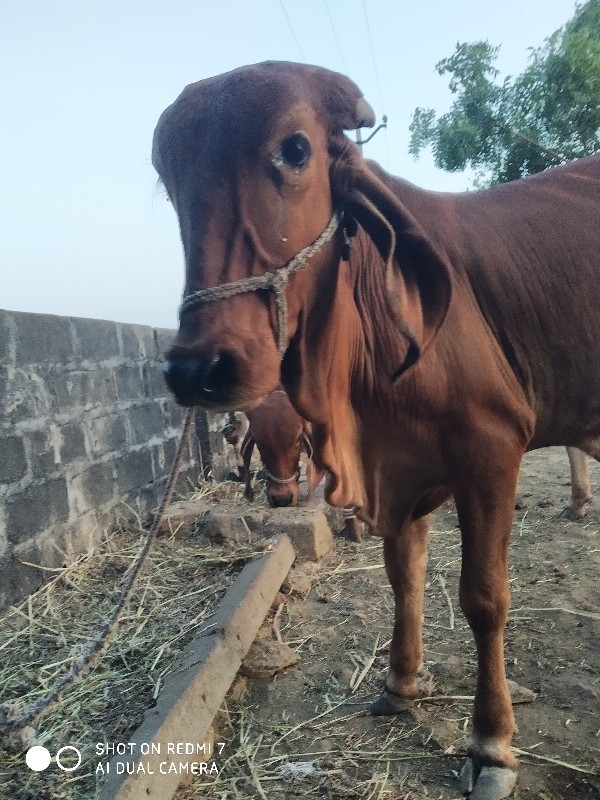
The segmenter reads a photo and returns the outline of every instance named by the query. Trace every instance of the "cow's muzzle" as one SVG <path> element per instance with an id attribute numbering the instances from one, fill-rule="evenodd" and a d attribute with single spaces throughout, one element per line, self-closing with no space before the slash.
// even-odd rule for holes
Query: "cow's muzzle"
<path id="1" fill-rule="evenodd" d="M 223 352 L 209 355 L 198 354 L 172 355 L 163 363 L 163 371 L 166 382 L 179 404 L 185 406 L 223 407 L 228 405 L 232 399 L 236 384 L 236 372 L 235 360 L 231 353 Z"/>
<path id="2" fill-rule="evenodd" d="M 275 508 L 280 507 L 291 507 L 297 505 L 298 499 L 297 494 L 295 494 L 290 490 L 283 491 L 285 492 L 274 494 L 267 493 L 267 498 L 270 506 Z"/>

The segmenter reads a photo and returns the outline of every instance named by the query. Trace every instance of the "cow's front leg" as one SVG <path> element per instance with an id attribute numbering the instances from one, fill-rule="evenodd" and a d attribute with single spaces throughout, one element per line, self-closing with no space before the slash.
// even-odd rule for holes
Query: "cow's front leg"
<path id="1" fill-rule="evenodd" d="M 500 800 L 510 795 L 516 780 L 516 760 L 511 751 L 511 741 L 515 726 L 510 694 L 507 686 L 504 665 L 503 637 L 510 604 L 507 557 L 518 474 L 518 464 L 513 472 L 505 466 L 491 473 L 493 482 L 491 486 L 468 487 L 465 492 L 455 494 L 462 535 L 462 567 L 460 583 L 460 598 L 461 606 L 473 632 L 477 650 L 478 672 L 472 724 L 472 733 L 468 747 L 468 760 L 462 773 L 463 789 L 474 800 Z"/>
<path id="2" fill-rule="evenodd" d="M 372 713 L 378 715 L 396 714 L 407 709 L 415 698 L 428 693 L 423 680 L 423 654 L 422 627 L 424 588 L 427 559 L 428 516 L 406 523 L 399 535 L 384 538 L 384 558 L 387 574 L 394 594 L 395 604 L 395 616 L 390 655 L 390 663 L 383 692 L 371 707 Z"/>

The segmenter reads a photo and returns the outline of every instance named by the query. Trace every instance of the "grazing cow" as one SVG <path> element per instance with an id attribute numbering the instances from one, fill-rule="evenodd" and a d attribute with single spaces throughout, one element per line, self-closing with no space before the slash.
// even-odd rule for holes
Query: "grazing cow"
<path id="1" fill-rule="evenodd" d="M 281 381 L 300 415 L 311 421 L 316 455 L 329 474 L 325 497 L 336 506 L 355 506 L 382 538 L 386 569 L 395 597 L 395 617 L 385 689 L 372 710 L 386 714 L 400 710 L 421 693 L 423 668 L 422 620 L 429 514 L 453 494 L 462 537 L 461 606 L 472 629 L 478 656 L 478 674 L 463 788 L 476 800 L 498 800 L 509 795 L 516 779 L 516 760 L 510 746 L 515 724 L 504 668 L 503 634 L 510 603 L 507 556 L 520 462 L 525 451 L 550 445 L 569 445 L 600 458 L 600 155 L 582 159 L 515 182 L 480 191 L 452 194 L 423 191 L 366 161 L 343 131 L 374 125 L 374 113 L 350 79 L 319 67 L 269 61 L 191 84 L 162 115 L 154 135 L 153 160 L 178 215 L 186 266 L 179 330 L 164 365 L 165 378 L 179 403 L 215 409 L 250 409 Z"/>
<path id="2" fill-rule="evenodd" d="M 246 484 L 244 495 L 251 502 L 254 494 L 251 484 L 250 462 L 254 445 L 258 448 L 266 476 L 266 492 L 269 505 L 276 507 L 297 505 L 299 498 L 300 454 L 303 443 L 308 457 L 306 468 L 307 491 L 305 500 L 309 500 L 324 474 L 323 470 L 314 463 L 311 426 L 298 415 L 284 390 L 278 388 L 269 394 L 258 406 L 247 412 L 249 426 L 240 450 Z M 345 507 L 342 511 L 344 522 L 343 534 L 354 541 L 361 541 L 363 525 L 356 517 L 353 509 Z"/>
<path id="3" fill-rule="evenodd" d="M 308 458 L 306 470 L 307 488 L 306 500 L 310 498 L 315 488 L 323 477 L 323 470 L 317 467 L 312 459 L 313 451 L 309 426 L 296 412 L 284 390 L 276 389 L 268 394 L 260 404 L 247 412 L 249 426 L 240 450 L 246 482 L 245 497 L 252 502 L 254 495 L 251 482 L 250 462 L 254 445 L 258 449 L 266 475 L 266 493 L 269 504 L 274 507 L 296 506 L 299 499 L 299 464 L 302 444 L 304 445 Z"/>

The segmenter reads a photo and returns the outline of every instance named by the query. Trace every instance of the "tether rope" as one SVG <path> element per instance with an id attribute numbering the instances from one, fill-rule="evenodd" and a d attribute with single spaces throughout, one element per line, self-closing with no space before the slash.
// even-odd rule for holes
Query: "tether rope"
<path id="1" fill-rule="evenodd" d="M 44 696 L 33 701 L 20 713 L 18 703 L 4 703 L 0 705 L 0 734 L 20 728 L 33 721 L 52 704 L 60 698 L 61 694 L 91 667 L 104 650 L 122 611 L 132 594 L 151 548 L 155 540 L 166 509 L 171 499 L 192 425 L 195 408 L 191 406 L 186 416 L 180 441 L 163 498 L 150 529 L 136 559 L 130 569 L 120 594 L 109 616 L 103 620 L 68 672 L 61 676 Z M 285 285 L 290 276 L 304 268 L 308 260 L 325 244 L 331 240 L 342 219 L 342 212 L 334 210 L 328 225 L 317 239 L 301 251 L 282 267 L 261 276 L 256 276 L 194 292 L 184 298 L 179 310 L 180 316 L 187 310 L 205 302 L 263 289 L 274 290 L 277 308 L 277 342 L 281 359 L 284 355 L 287 344 L 287 299 L 285 293 Z"/>

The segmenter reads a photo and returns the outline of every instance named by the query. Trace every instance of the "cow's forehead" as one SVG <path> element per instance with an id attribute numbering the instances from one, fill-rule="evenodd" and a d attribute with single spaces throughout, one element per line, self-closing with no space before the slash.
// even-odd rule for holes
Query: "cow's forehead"
<path id="1" fill-rule="evenodd" d="M 244 66 L 228 72 L 187 85 L 178 99 L 197 107 L 207 100 L 214 101 L 221 100 L 224 107 L 233 106 L 230 110 L 234 112 L 237 105 L 263 108 L 271 104 L 284 106 L 288 98 L 312 96 L 315 88 L 319 89 L 327 78 L 336 79 L 337 74 L 322 68 L 289 62 L 270 61 L 257 64 Z"/>
<path id="2" fill-rule="evenodd" d="M 200 136 L 219 135 L 230 140 L 237 136 L 240 141 L 264 139 L 272 125 L 294 106 L 318 104 L 319 98 L 314 89 L 311 70 L 300 65 L 284 66 L 257 65 L 242 68 L 188 85 L 176 100 L 163 114 L 157 128 L 158 145 L 162 148 L 167 145 L 176 132 L 179 136 Z"/>
<path id="3" fill-rule="evenodd" d="M 200 158 L 212 169 L 218 168 L 220 161 L 224 167 L 234 152 L 252 154 L 267 139 L 279 120 L 299 105 L 314 107 L 310 84 L 310 72 L 298 66 L 298 70 L 271 68 L 261 65 L 240 69 L 190 84 L 162 114 L 155 131 L 153 149 L 153 162 L 160 175 L 170 172 L 174 166 L 173 162 L 179 162 L 185 157 L 189 167 L 190 162 Z"/>
<path id="4" fill-rule="evenodd" d="M 332 127 L 340 130 L 373 124 L 369 114 L 365 117 L 363 107 L 357 120 L 357 101 L 363 96 L 356 85 L 346 77 L 325 68 L 288 62 L 265 62 L 260 64 L 245 66 L 224 74 L 189 84 L 171 106 L 161 116 L 155 134 L 153 160 L 160 174 L 169 153 L 190 154 L 200 145 L 206 153 L 213 150 L 217 159 L 230 148 L 253 151 L 270 138 L 279 122 L 294 108 L 308 109 L 328 129 Z"/>

